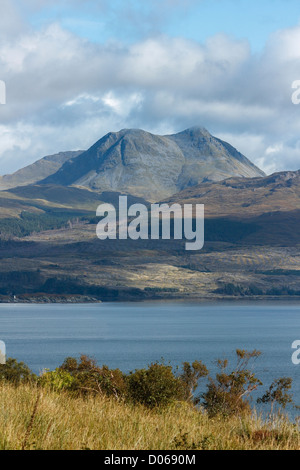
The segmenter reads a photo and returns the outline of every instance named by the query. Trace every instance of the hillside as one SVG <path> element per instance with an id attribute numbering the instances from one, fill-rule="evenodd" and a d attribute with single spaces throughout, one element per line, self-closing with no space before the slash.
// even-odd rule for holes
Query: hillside
<path id="1" fill-rule="evenodd" d="M 4 296 L 2 301 L 10 301 L 9 293 L 16 292 L 20 302 L 33 301 L 50 302 L 76 295 L 104 301 L 156 299 L 212 299 L 245 297 L 272 298 L 300 298 L 299 280 L 300 272 L 300 260 L 299 251 L 300 239 L 299 172 L 284 172 L 261 178 L 232 178 L 222 182 L 206 183 L 179 193 L 168 202 L 195 203 L 204 203 L 206 207 L 205 232 L 205 245 L 202 251 L 190 253 L 184 250 L 184 241 L 176 240 L 115 240 L 99 241 L 96 236 L 96 219 L 94 210 L 100 200 L 116 203 L 119 194 L 110 192 L 99 194 L 79 188 L 45 185 L 28 186 L 1 193 L 13 204 L 23 204 L 23 212 L 19 215 L 17 227 L 12 226 L 15 219 L 4 219 L 0 224 L 0 230 L 16 234 L 22 238 L 0 242 L 0 294 Z M 67 221 L 76 219 L 70 225 Z"/>
<path id="2" fill-rule="evenodd" d="M 96 210 L 99 204 L 104 202 L 118 204 L 119 196 L 122 193 L 109 192 L 97 193 L 84 188 L 59 186 L 55 185 L 29 185 L 19 187 L 4 191 L 0 191 L 0 238 L 29 236 L 32 232 L 61 228 L 70 224 L 71 221 L 85 220 L 86 222 L 95 218 Z M 132 196 L 128 196 L 128 204 L 141 203 L 148 203 L 143 199 Z"/>
<path id="3" fill-rule="evenodd" d="M 175 135 L 159 136 L 137 129 L 125 129 L 119 132 L 107 134 L 88 150 L 77 157 L 66 162 L 58 171 L 40 182 L 46 184 L 56 184 L 65 186 L 74 185 L 89 188 L 96 191 L 120 191 L 144 198 L 151 201 L 156 201 L 174 194 L 183 189 L 197 184 L 204 181 L 217 181 L 234 176 L 244 176 L 249 177 L 264 176 L 263 172 L 256 167 L 245 157 L 230 145 L 214 137 L 206 130 L 202 128 L 192 128 Z"/>
<path id="4" fill-rule="evenodd" d="M 267 213 L 288 212 L 300 210 L 300 170 L 276 173 L 269 176 L 257 178 L 230 178 L 220 182 L 216 182 L 204 183 L 187 189 L 167 199 L 169 203 L 177 202 L 182 204 L 189 203 L 194 204 L 198 203 L 205 204 L 206 216 L 213 217 L 220 217 L 231 216 L 244 218 L 263 215 Z"/>
<path id="5" fill-rule="evenodd" d="M 0 231 L 4 219 L 12 219 L 19 218 L 22 213 L 37 214 L 41 215 L 45 213 L 65 210 L 76 211 L 88 211 L 94 214 L 99 203 L 101 202 L 100 195 L 84 189 L 63 187 L 51 185 L 45 185 L 41 186 L 35 185 L 15 188 L 5 191 L 0 191 Z"/>
<path id="6" fill-rule="evenodd" d="M 11 301 L 11 293 L 15 292 L 20 302 L 35 301 L 44 302 L 80 299 L 108 301 L 154 299 L 208 299 L 245 297 L 272 298 L 300 298 L 299 280 L 300 266 L 299 248 L 300 242 L 300 171 L 276 173 L 270 176 L 240 177 L 241 169 L 247 173 L 260 173 L 249 161 L 227 144 L 220 142 L 202 130 L 192 129 L 178 135 L 165 137 L 153 136 L 142 131 L 127 131 L 106 136 L 88 151 L 66 162 L 57 173 L 40 183 L 0 191 L 0 301 Z M 99 241 L 96 236 L 96 208 L 102 201 L 117 204 L 119 195 L 140 189 L 148 188 L 152 196 L 177 190 L 177 184 L 186 185 L 194 183 L 189 176 L 189 171 L 198 178 L 196 170 L 216 168 L 216 163 L 223 168 L 226 162 L 228 172 L 240 174 L 221 181 L 206 181 L 190 186 L 163 200 L 167 202 L 205 204 L 205 247 L 200 252 L 189 253 L 184 250 L 184 241 L 151 240 L 125 241 L 115 240 Z M 110 181 L 113 187 L 124 184 L 124 191 L 101 190 L 96 180 L 109 182 L 108 175 L 115 175 L 117 170 L 121 178 Z M 164 144 L 167 155 L 164 161 L 153 154 L 153 140 L 159 149 Z M 90 171 L 90 183 L 85 188 L 78 177 L 93 168 L 99 169 Z M 183 152 L 190 155 L 188 164 L 179 171 L 178 161 L 183 162 Z M 137 202 L 146 203 L 145 198 L 129 195 L 129 204 Z M 126 145 L 130 144 L 138 151 L 135 161 Z M 231 157 L 218 159 L 217 152 L 231 152 Z M 153 164 L 143 180 L 152 151 Z M 169 168 L 169 173 L 162 173 L 157 162 Z M 210 178 L 222 177 L 215 169 Z M 198 156 L 201 152 L 206 155 L 207 164 Z M 59 180 L 61 184 L 45 183 L 52 179 Z M 141 148 L 146 164 L 141 165 Z"/>
<path id="7" fill-rule="evenodd" d="M 8 175 L 0 176 L 0 190 L 3 190 L 19 186 L 33 184 L 37 182 L 42 179 L 46 178 L 54 173 L 67 161 L 80 155 L 84 151 L 75 151 L 71 152 L 61 152 L 55 155 L 47 156 L 28 166 L 19 170 L 12 174 Z"/>
<path id="8" fill-rule="evenodd" d="M 99 395 L 95 398 L 73 398 L 62 392 L 58 393 L 47 389 L 40 395 L 36 415 L 32 414 L 37 402 L 37 386 L 21 385 L 17 388 L 12 385 L 4 383 L 0 389 L 0 397 L 5 413 L 0 414 L 0 450 L 20 450 L 23 446 L 28 450 L 133 450 L 171 450 L 173 454 L 180 451 L 195 450 L 285 450 L 298 450 L 300 443 L 299 434 L 294 424 L 274 418 L 272 426 L 261 419 L 252 417 L 241 418 L 235 417 L 226 420 L 210 419 L 202 413 L 185 404 L 175 404 L 164 410 L 149 410 L 142 406 L 129 404 Z M 33 423 L 28 434 L 28 424 L 33 415 Z"/>
<path id="9" fill-rule="evenodd" d="M 204 183 L 183 191 L 166 200 L 168 203 L 193 204 L 205 204 L 206 232 L 207 234 L 210 226 L 210 235 L 214 240 L 232 242 L 263 245 L 273 245 L 294 246 L 300 243 L 300 171 L 287 171 L 260 178 L 230 178 L 220 182 Z"/>

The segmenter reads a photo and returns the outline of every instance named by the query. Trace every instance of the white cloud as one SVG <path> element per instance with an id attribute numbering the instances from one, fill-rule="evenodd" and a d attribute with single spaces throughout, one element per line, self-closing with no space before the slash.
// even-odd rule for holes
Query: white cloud
<path id="1" fill-rule="evenodd" d="M 102 100 L 104 104 L 110 108 L 114 112 L 118 115 L 124 117 L 128 116 L 133 109 L 139 108 L 143 100 L 142 93 L 134 93 L 124 98 L 125 97 L 118 98 L 114 92 L 111 91 L 103 96 Z"/>
<path id="2" fill-rule="evenodd" d="M 62 105 L 62 108 L 67 107 L 79 105 L 83 104 L 85 102 L 92 101 L 90 102 L 96 103 L 100 101 L 100 98 L 96 96 L 95 96 L 85 93 L 79 95 L 73 99 L 69 101 L 68 101 Z"/>
<path id="3" fill-rule="evenodd" d="M 0 79 L 5 79 L 7 86 L 7 105 L 0 107 L 0 157 L 2 164 L 1 173 L 14 169 L 46 154 L 64 150 L 87 147 L 107 132 L 125 127 L 139 127 L 162 134 L 181 130 L 192 125 L 203 125 L 216 135 L 230 142 L 268 172 L 287 168 L 294 169 L 299 168 L 300 142 L 300 108 L 291 104 L 292 82 L 300 78 L 299 51 L 300 27 L 279 32 L 271 37 L 263 53 L 259 56 L 252 55 L 247 41 L 238 41 L 223 35 L 214 36 L 204 44 L 185 39 L 156 35 L 128 45 L 117 43 L 93 44 L 65 30 L 55 22 L 39 31 L 23 28 L 18 36 L 6 35 L 4 40 L 0 34 Z M 10 14 L 14 25 L 16 11 L 12 10 Z"/>
<path id="4" fill-rule="evenodd" d="M 13 1 L 9 0 L 1 0 L 0 5 L 0 40 L 6 41 L 12 38 L 17 36 L 26 29 L 26 24 L 23 19 L 21 14 L 19 12 L 17 7 L 15 6 Z"/>
<path id="5" fill-rule="evenodd" d="M 268 147 L 265 152 L 266 155 L 278 154 L 278 153 L 282 152 L 282 151 L 284 147 L 282 143 L 281 143 L 271 146 Z"/>

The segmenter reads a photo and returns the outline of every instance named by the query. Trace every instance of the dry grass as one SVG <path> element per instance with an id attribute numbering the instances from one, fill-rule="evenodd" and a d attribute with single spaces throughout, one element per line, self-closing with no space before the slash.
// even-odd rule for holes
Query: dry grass
<path id="1" fill-rule="evenodd" d="M 227 421 L 209 418 L 185 404 L 176 404 L 165 410 L 151 411 L 139 406 L 133 406 L 102 397 L 83 399 L 75 399 L 67 395 L 37 389 L 28 385 L 15 388 L 8 384 L 0 384 L 0 450 L 22 449 L 65 450 L 90 449 L 107 450 L 198 450 L 255 449 L 294 450 L 300 448 L 300 435 L 297 427 L 290 423 L 278 420 L 268 424 L 264 423 L 260 418 L 231 419 Z"/>

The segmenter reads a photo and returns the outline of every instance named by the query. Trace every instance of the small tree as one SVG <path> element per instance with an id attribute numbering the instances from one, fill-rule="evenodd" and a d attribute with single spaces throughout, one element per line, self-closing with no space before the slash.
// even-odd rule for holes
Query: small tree
<path id="1" fill-rule="evenodd" d="M 27 382 L 36 378 L 36 376 L 34 375 L 26 364 L 22 362 L 18 362 L 17 360 L 12 358 L 7 358 L 6 364 L 0 365 L 0 381 L 3 380 L 7 381 L 15 385 L 18 385 L 23 382 Z"/>
<path id="2" fill-rule="evenodd" d="M 276 380 L 271 384 L 269 388 L 262 397 L 257 399 L 257 404 L 271 404 L 271 412 L 273 414 L 274 406 L 278 405 L 280 411 L 280 408 L 285 409 L 288 404 L 292 404 L 293 402 L 292 394 L 290 392 L 292 385 L 293 380 L 291 378 L 283 377 Z"/>
<path id="3" fill-rule="evenodd" d="M 193 402 L 196 404 L 199 402 L 199 397 L 195 397 L 195 393 L 199 383 L 200 379 L 208 376 L 209 372 L 205 365 L 200 361 L 194 361 L 191 365 L 188 361 L 183 363 L 182 373 L 180 374 L 180 378 L 184 388 L 184 399 L 188 401 Z"/>
<path id="4" fill-rule="evenodd" d="M 202 394 L 203 402 L 202 404 L 211 417 L 218 415 L 225 417 L 235 415 L 250 414 L 251 410 L 250 404 L 247 398 L 262 383 L 249 368 L 249 364 L 251 360 L 255 360 L 261 353 L 255 350 L 251 352 L 243 350 L 236 350 L 237 360 L 237 366 L 233 371 L 228 372 L 228 360 L 218 360 L 217 364 L 220 370 L 215 379 L 210 377 L 206 392 Z"/>

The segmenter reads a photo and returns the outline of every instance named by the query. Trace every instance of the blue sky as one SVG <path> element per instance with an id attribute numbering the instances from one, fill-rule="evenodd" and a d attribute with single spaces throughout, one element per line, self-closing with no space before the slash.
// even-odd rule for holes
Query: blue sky
<path id="1" fill-rule="evenodd" d="M 114 39 L 130 43 L 148 35 L 163 33 L 174 37 L 179 36 L 202 42 L 214 35 L 222 32 L 239 39 L 245 39 L 249 42 L 253 51 L 261 52 L 270 35 L 275 31 L 300 24 L 300 6 L 298 0 L 208 0 L 168 2 L 160 9 L 158 3 L 144 0 L 127 2 L 123 0 L 113 0 L 110 7 L 102 6 L 92 1 L 87 1 L 83 4 L 74 2 L 70 4 L 51 5 L 33 14 L 28 13 L 28 19 L 34 27 L 40 27 L 52 21 L 59 21 L 62 26 L 80 36 L 95 42 L 101 43 Z"/>
<path id="2" fill-rule="evenodd" d="M 5 81 L 7 89 L 7 104 L 0 107 L 0 174 L 11 172 L 44 156 L 66 150 L 85 149 L 108 132 L 133 127 L 141 128 L 157 134 L 174 133 L 195 125 L 206 127 L 211 133 L 229 142 L 268 173 L 288 169 L 295 170 L 300 168 L 300 107 L 292 103 L 292 83 L 300 78 L 300 4 L 297 0 L 15 0 L 0 0 L 0 79 Z"/>

